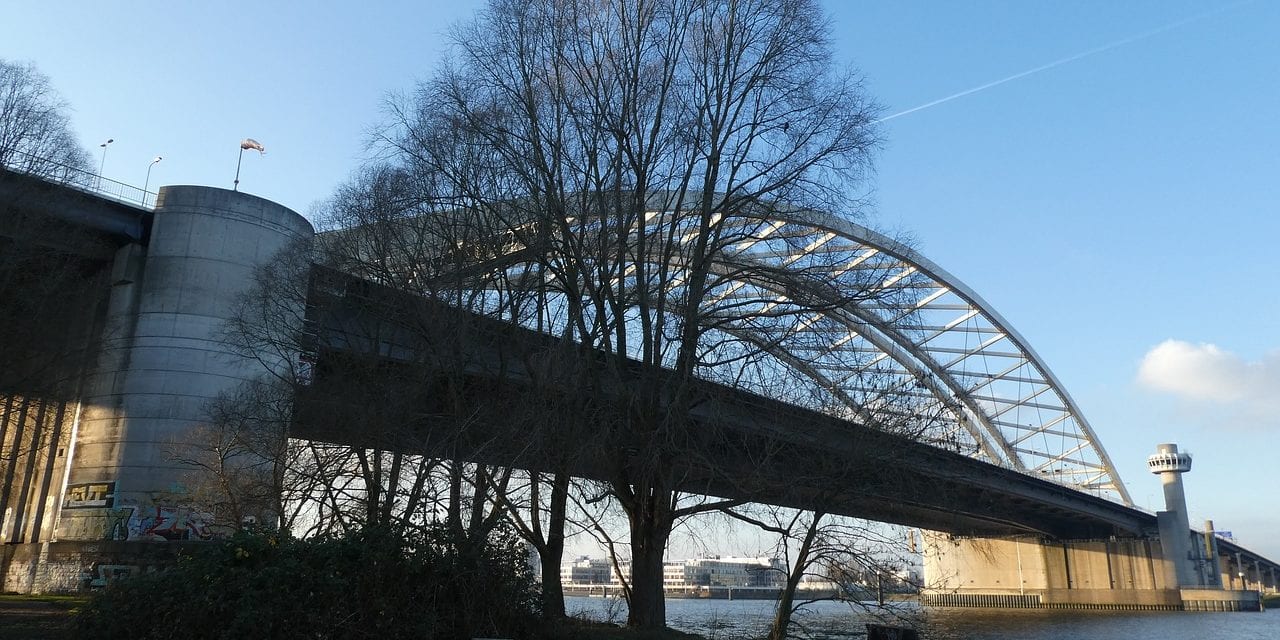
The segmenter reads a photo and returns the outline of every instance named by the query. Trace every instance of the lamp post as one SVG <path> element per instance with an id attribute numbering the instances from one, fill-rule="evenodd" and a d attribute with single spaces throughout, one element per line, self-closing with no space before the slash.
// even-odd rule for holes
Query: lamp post
<path id="1" fill-rule="evenodd" d="M 152 167 L 163 159 L 162 156 L 157 155 L 149 164 L 143 190 L 143 205 L 146 206 L 147 196 L 147 188 L 149 185 L 149 178 Z"/>
<path id="2" fill-rule="evenodd" d="M 100 187 L 103 169 L 105 165 L 105 157 L 108 146 L 115 141 L 111 138 L 108 138 L 107 140 L 99 145 L 102 150 L 99 172 L 98 171 L 97 177 L 98 187 Z"/>

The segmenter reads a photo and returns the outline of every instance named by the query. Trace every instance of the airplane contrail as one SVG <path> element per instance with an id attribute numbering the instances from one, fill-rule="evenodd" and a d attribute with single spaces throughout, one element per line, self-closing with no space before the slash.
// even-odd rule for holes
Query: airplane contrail
<path id="1" fill-rule="evenodd" d="M 1083 58 L 1114 49 L 1236 8 L 1242 5 L 1251 3 L 1255 0 L 1243 0 L 1235 3 L 1204 12 L 1173 22 L 1106 44 L 1027 70 L 996 80 L 886 116 L 871 123 L 877 124 L 926 109 L 1031 75 L 1073 62 Z"/>

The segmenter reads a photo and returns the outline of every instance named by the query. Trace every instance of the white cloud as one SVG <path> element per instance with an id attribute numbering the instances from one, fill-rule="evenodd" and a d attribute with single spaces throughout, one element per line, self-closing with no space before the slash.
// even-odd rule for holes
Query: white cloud
<path id="1" fill-rule="evenodd" d="M 1139 384 L 1153 390 L 1165 392 L 1196 405 L 1213 405 L 1229 414 L 1232 422 L 1247 421 L 1259 426 L 1277 424 L 1280 420 L 1280 351 L 1270 353 L 1257 360 L 1248 360 L 1208 343 L 1197 344 L 1176 340 L 1167 340 L 1148 351 L 1143 359 L 1137 377 Z"/>

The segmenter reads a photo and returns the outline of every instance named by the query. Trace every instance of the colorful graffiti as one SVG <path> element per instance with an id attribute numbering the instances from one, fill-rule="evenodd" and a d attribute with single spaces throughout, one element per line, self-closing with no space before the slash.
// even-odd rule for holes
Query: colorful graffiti
<path id="1" fill-rule="evenodd" d="M 70 485 L 64 497 L 59 525 L 59 536 L 67 539 L 125 541 L 162 541 L 207 540 L 226 537 L 232 531 L 231 527 L 215 525 L 215 515 L 204 508 L 192 506 L 185 486 L 175 484 L 170 491 L 138 498 L 117 494 L 117 482 L 107 481 Z"/>
<path id="2" fill-rule="evenodd" d="M 212 514 L 197 509 L 179 506 L 164 506 L 142 507 L 125 506 L 105 510 L 105 525 L 103 529 L 103 540 L 158 541 L 207 540 L 224 537 L 219 527 L 214 526 Z"/>
<path id="3" fill-rule="evenodd" d="M 154 508 L 154 515 L 149 514 L 146 518 L 140 521 L 138 526 L 140 539 L 161 540 L 171 541 L 178 540 L 208 540 L 214 537 L 211 527 L 212 514 L 206 513 L 183 507 L 173 507 L 159 506 Z"/>

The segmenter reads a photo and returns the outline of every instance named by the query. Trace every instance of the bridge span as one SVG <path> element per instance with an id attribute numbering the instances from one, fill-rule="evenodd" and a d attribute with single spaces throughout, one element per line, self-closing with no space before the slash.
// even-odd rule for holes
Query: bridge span
<path id="1" fill-rule="evenodd" d="M 911 249 L 861 227 L 813 211 L 774 211 L 751 220 L 735 259 L 767 275 L 807 261 L 836 266 L 832 278 L 863 271 L 895 295 L 839 305 L 798 323 L 774 328 L 767 347 L 779 366 L 829 394 L 813 407 L 771 399 L 759 389 L 703 382 L 688 421 L 706 435 L 696 446 L 704 453 L 673 470 L 688 491 L 838 512 L 940 532 L 931 538 L 934 602 L 988 606 L 1123 606 L 1203 608 L 1248 606 L 1247 590 L 1276 590 L 1275 563 L 1225 541 L 1206 540 L 1188 528 L 1170 533 L 1162 518 L 1134 508 L 1092 428 L 1047 367 L 1010 325 L 963 284 Z M 139 520 L 182 508 L 184 468 L 163 453 L 207 420 L 207 405 L 218 393 L 260 374 L 259 364 L 234 356 L 218 336 L 230 308 L 253 281 L 255 268 L 314 231 L 297 213 L 251 195 L 206 187 L 164 187 L 153 209 L 5 170 L 0 172 L 0 254 L 36 265 L 53 255 L 74 266 L 59 283 L 79 282 L 81 293 L 68 297 L 23 280 L 4 292 L 8 299 L 47 299 L 40 324 L 0 316 L 28 340 L 7 350 L 1 433 L 6 467 L 0 490 L 5 590 L 65 590 L 94 565 L 141 565 L 156 545 L 128 546 Z M 511 436 L 509 415 L 485 414 L 487 397 L 545 392 L 524 371 L 561 347 L 544 334 L 436 305 L 428 312 L 472 329 L 466 359 L 424 360 L 413 353 L 431 346 L 401 339 L 399 356 L 351 328 L 373 326 L 381 336 L 397 334 L 393 319 L 429 303 L 331 269 L 316 267 L 310 304 L 315 340 L 313 381 L 299 392 L 295 435 L 357 445 L 402 446 L 426 453 L 541 468 L 546 456 Z M 411 442 L 389 443 L 362 429 L 359 407 L 341 400 L 363 384 L 370 394 L 394 389 L 401 422 L 417 431 Z M 887 389 L 942 417 L 926 430 L 904 434 L 873 427 L 866 418 L 867 400 Z M 734 304 L 783 305 L 799 293 L 725 267 L 718 299 Z M 469 407 L 473 428 L 464 437 L 438 425 L 456 424 L 458 407 Z M 604 466 L 583 455 L 572 472 L 602 478 Z M 598 455 L 626 455 L 629 442 L 596 442 Z M 527 439 L 551 441 L 550 425 L 523 424 Z M 1168 558 L 1169 535 L 1179 536 L 1189 557 Z M 369 295 L 397 313 L 370 317 Z M 501 257 L 500 268 L 519 267 L 522 248 Z M 625 420 L 619 407 L 603 407 L 599 420 Z M 569 372 L 594 356 L 580 352 L 581 361 L 555 361 Z M 858 386 L 872 374 L 888 382 L 873 389 Z M 665 372 L 636 366 L 632 376 L 662 376 Z M 416 386 L 387 384 L 397 376 L 426 383 Z M 444 393 L 470 404 L 440 407 Z M 376 344 L 373 359 L 359 345 Z"/>
<path id="2" fill-rule="evenodd" d="M 527 443 L 553 441 L 557 425 L 543 419 L 520 420 L 512 415 L 544 398 L 566 392 L 590 358 L 547 335 L 383 287 L 322 267 L 314 268 L 311 288 L 314 379 L 302 389 L 294 432 L 298 437 L 383 449 L 409 448 L 424 454 L 548 470 L 553 453 Z M 713 439 L 686 445 L 709 453 L 691 456 L 676 473 L 688 492 L 824 511 L 966 536 L 1036 535 L 1064 539 L 1143 535 L 1156 530 L 1155 516 L 1103 498 L 894 433 L 705 380 L 697 387 L 690 431 Z M 570 462 L 574 476 L 609 480 L 598 458 L 636 443 L 592 440 L 584 434 Z M 625 420 L 626 392 L 642 375 L 669 376 L 669 371 L 632 362 L 618 389 L 607 389 L 605 397 L 614 399 L 592 417 L 601 424 Z M 360 414 L 369 398 L 379 398 L 380 421 L 403 427 L 389 432 L 362 430 Z M 394 319 L 430 317 L 444 346 Z M 536 372 L 552 371 L 555 379 L 535 385 Z M 465 338 L 450 328 L 467 325 Z"/>

